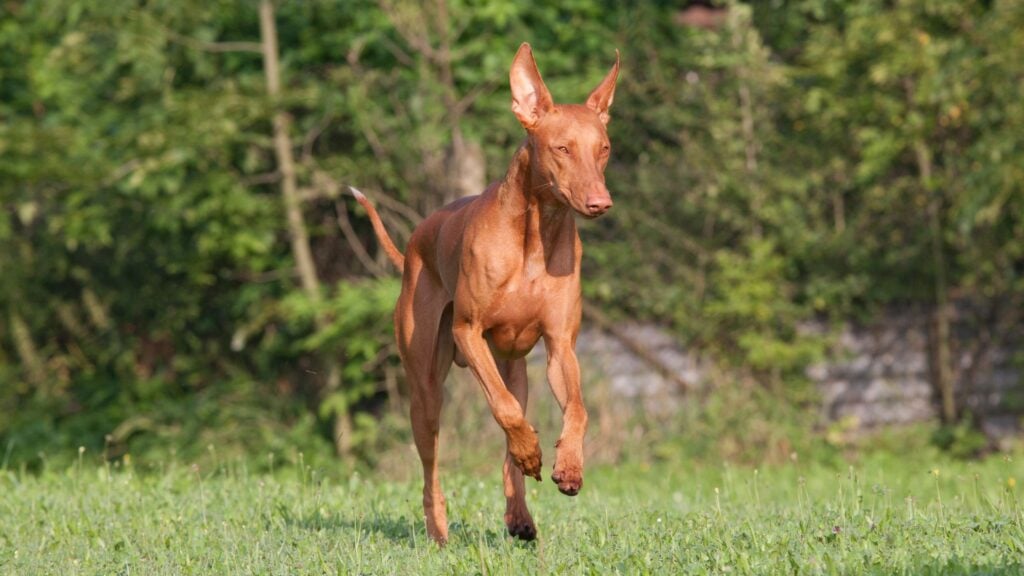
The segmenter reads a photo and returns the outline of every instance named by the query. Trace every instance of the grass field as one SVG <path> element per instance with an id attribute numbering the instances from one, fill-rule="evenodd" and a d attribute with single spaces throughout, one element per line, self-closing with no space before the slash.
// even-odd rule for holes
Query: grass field
<path id="1" fill-rule="evenodd" d="M 1016 481 L 1024 478 L 1024 467 L 1015 459 L 999 456 L 980 462 L 933 461 L 913 455 L 864 457 L 847 469 L 797 463 L 763 470 L 734 467 L 631 466 L 589 469 L 584 490 L 576 499 L 561 496 L 552 482 L 530 483 L 531 505 L 540 530 L 538 541 L 526 545 L 504 536 L 499 471 L 487 478 L 456 472 L 446 475 L 452 542 L 442 551 L 426 540 L 421 520 L 419 484 L 356 475 L 332 482 L 320 471 L 295 467 L 267 475 L 249 474 L 241 463 L 204 471 L 182 465 L 152 472 L 84 464 L 36 475 L 0 470 L 0 573 L 7 574 L 600 574 L 843 574 L 1024 573 L 1024 525 Z"/>

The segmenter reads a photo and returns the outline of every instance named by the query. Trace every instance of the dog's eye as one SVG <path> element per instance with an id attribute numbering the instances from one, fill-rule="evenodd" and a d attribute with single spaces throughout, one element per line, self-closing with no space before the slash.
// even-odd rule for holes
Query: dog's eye
<path id="1" fill-rule="evenodd" d="M 567 146 L 558 146 L 557 149 L 561 152 L 567 154 L 571 153 L 570 152 Z"/>
<path id="2" fill-rule="evenodd" d="M 609 153 L 610 153 L 610 147 L 608 144 L 604 144 L 602 148 L 602 153 L 606 154 Z"/>

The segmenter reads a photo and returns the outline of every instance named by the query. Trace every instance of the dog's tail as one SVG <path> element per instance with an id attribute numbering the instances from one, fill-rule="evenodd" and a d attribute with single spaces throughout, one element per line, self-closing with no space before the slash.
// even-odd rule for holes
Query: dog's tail
<path id="1" fill-rule="evenodd" d="M 372 226 L 379 241 L 389 258 L 399 270 L 404 270 L 404 256 L 396 247 L 385 229 L 381 219 L 375 208 L 369 200 L 356 187 L 348 186 L 356 200 L 367 210 Z"/>

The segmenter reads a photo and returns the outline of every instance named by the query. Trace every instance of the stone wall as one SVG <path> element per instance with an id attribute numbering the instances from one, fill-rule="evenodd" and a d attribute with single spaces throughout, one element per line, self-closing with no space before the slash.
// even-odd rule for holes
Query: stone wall
<path id="1" fill-rule="evenodd" d="M 937 418 L 937 401 L 930 379 L 928 317 L 924 313 L 904 312 L 889 315 L 869 325 L 848 325 L 838 334 L 830 360 L 810 367 L 807 373 L 821 392 L 823 417 L 827 420 L 845 419 L 859 427 L 912 423 Z M 652 410 L 671 409 L 679 396 L 679 380 L 698 387 L 705 384 L 711 367 L 696 355 L 680 346 L 668 332 L 650 324 L 622 324 L 617 330 L 644 347 L 664 367 L 670 368 L 678 377 L 673 381 L 636 354 L 618 338 L 591 326 L 585 326 L 578 339 L 577 350 L 586 378 L 605 378 L 615 394 L 643 400 Z M 964 351 L 955 356 L 957 389 L 964 392 L 958 401 L 968 403 L 976 412 L 986 415 L 986 425 L 998 427 L 1016 426 L 1021 410 L 1016 396 L 1024 397 L 1024 384 L 1021 373 L 1014 364 L 1010 346 L 1003 346 L 979 355 L 978 366 L 971 368 L 975 356 Z M 953 325 L 957 341 L 953 351 L 970 347 L 958 343 L 971 341 L 971 330 L 960 323 Z M 811 325 L 807 329 L 824 333 L 825 325 Z M 968 375 L 972 373 L 974 383 L 968 387 Z M 534 361 L 543 362 L 542 350 Z"/>

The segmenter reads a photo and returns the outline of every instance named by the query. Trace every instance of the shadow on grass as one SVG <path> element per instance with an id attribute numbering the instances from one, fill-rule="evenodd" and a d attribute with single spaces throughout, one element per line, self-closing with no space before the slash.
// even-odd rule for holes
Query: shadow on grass
<path id="1" fill-rule="evenodd" d="M 1024 565 L 1018 563 L 999 566 L 981 565 L 958 559 L 943 564 L 935 563 L 922 565 L 914 569 L 912 573 L 920 576 L 939 575 L 1006 576 L 1024 574 Z"/>
<path id="2" fill-rule="evenodd" d="M 279 506 L 276 512 L 286 525 L 309 531 L 328 531 L 349 532 L 357 535 L 368 532 L 377 534 L 397 543 L 407 542 L 411 544 L 414 540 L 414 534 L 416 540 L 426 537 L 425 532 L 421 529 L 407 516 L 390 516 L 377 514 L 369 515 L 364 515 L 354 518 L 338 514 L 325 516 L 317 512 L 297 514 L 283 506 Z"/>
<path id="3" fill-rule="evenodd" d="M 393 516 L 378 514 L 362 516 L 355 518 L 338 515 L 326 517 L 316 513 L 298 515 L 281 506 L 277 512 L 286 525 L 310 531 L 334 531 L 352 533 L 357 537 L 365 533 L 371 533 L 385 538 L 397 544 L 403 544 L 411 547 L 425 544 L 429 541 L 422 519 L 413 519 L 405 515 Z M 524 547 L 534 547 L 536 542 L 524 542 L 513 538 L 503 529 L 476 530 L 458 522 L 454 522 L 449 525 L 449 546 L 461 547 L 482 544 L 492 548 L 503 546 L 509 543 Z"/>

